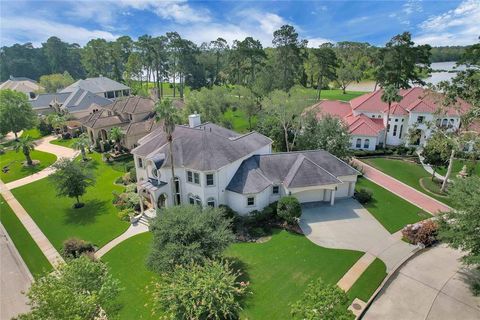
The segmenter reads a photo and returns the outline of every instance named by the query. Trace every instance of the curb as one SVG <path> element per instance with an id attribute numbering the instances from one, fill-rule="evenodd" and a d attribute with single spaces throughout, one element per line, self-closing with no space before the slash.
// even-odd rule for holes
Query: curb
<path id="1" fill-rule="evenodd" d="M 13 253 L 14 259 L 18 261 L 21 266 L 22 271 L 27 275 L 30 281 L 30 282 L 34 282 L 34 279 L 31 273 L 23 259 L 15 245 L 4 226 L 0 222 L 0 229 L 4 232 L 7 242 L 8 242 L 7 247 L 13 251 Z"/>

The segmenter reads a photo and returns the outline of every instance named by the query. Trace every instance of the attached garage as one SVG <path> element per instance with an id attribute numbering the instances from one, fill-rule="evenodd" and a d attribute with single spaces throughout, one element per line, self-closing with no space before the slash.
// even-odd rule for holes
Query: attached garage
<path id="1" fill-rule="evenodd" d="M 350 184 L 352 183 L 348 182 L 345 182 L 339 185 L 338 186 L 335 194 L 335 198 L 344 198 L 349 197 Z"/>
<path id="2" fill-rule="evenodd" d="M 301 203 L 311 202 L 324 201 L 325 194 L 325 190 L 323 189 L 317 189 L 315 190 L 311 190 L 301 191 L 296 193 L 292 193 L 292 195 L 296 197 Z"/>

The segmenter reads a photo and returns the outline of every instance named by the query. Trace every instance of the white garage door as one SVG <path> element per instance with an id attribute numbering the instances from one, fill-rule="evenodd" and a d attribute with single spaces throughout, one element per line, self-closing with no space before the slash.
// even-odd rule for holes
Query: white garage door
<path id="1" fill-rule="evenodd" d="M 324 200 L 324 191 L 326 190 L 321 189 L 319 190 L 314 190 L 304 191 L 293 194 L 301 203 L 311 202 L 322 201 Z"/>
<path id="2" fill-rule="evenodd" d="M 341 198 L 348 197 L 349 191 L 349 187 L 350 183 L 349 182 L 345 182 L 345 183 L 340 184 L 337 188 L 335 195 L 335 198 Z"/>

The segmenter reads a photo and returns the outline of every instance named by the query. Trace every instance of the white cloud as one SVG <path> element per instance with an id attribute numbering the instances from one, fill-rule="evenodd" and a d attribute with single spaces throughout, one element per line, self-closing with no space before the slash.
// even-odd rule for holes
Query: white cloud
<path id="1" fill-rule="evenodd" d="M 458 7 L 454 9 L 437 16 L 433 16 L 420 24 L 421 33 L 413 40 L 418 43 L 427 43 L 433 45 L 466 45 L 476 43 L 480 32 L 480 0 L 465 0 Z"/>
<path id="2" fill-rule="evenodd" d="M 345 23 L 349 25 L 354 25 L 360 23 L 362 23 L 372 18 L 368 16 L 360 16 L 362 17 L 357 17 L 349 20 Z"/>
<path id="3" fill-rule="evenodd" d="M 411 15 L 412 13 L 416 13 L 424 11 L 423 10 L 423 6 L 422 8 L 421 0 L 408 0 L 402 7 L 403 14 L 404 13 L 408 15 Z"/>
<path id="4" fill-rule="evenodd" d="M 107 40 L 112 40 L 118 37 L 110 32 L 101 30 L 92 30 L 67 24 L 54 22 L 49 20 L 32 18 L 12 17 L 2 17 L 0 24 L 1 31 L 2 30 L 0 42 L 3 45 L 8 45 L 28 37 L 28 39 L 23 42 L 31 42 L 35 45 L 38 46 L 45 41 L 51 36 L 56 36 L 67 42 L 75 42 L 82 45 L 94 38 L 103 38 Z"/>
<path id="5" fill-rule="evenodd" d="M 335 41 L 329 39 L 323 38 L 311 38 L 306 40 L 308 40 L 308 47 L 314 48 L 318 48 L 322 44 L 330 42 L 331 43 L 335 43 Z"/>

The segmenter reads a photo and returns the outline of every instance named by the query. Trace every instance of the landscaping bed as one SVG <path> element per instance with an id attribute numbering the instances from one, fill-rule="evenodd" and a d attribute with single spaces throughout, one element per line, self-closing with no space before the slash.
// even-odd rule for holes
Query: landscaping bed
<path id="1" fill-rule="evenodd" d="M 432 216 L 410 203 L 371 181 L 365 178 L 359 178 L 356 184 L 356 190 L 358 191 L 363 188 L 370 190 L 372 192 L 373 196 L 372 200 L 362 205 L 392 234 L 402 229 L 405 225 L 417 222 Z"/>
<path id="2" fill-rule="evenodd" d="M 44 169 L 54 163 L 58 158 L 53 154 L 35 150 L 30 152 L 31 159 L 41 161 L 37 165 L 31 166 L 24 166 L 22 163 L 26 161 L 24 155 L 21 151 L 17 152 L 10 150 L 3 153 L 5 154 L 0 154 L 0 168 L 9 167 L 9 171 L 7 172 L 0 171 L 0 178 L 3 182 L 7 183 L 16 180 L 20 179 L 38 172 Z"/>
<path id="3" fill-rule="evenodd" d="M 38 279 L 42 275 L 52 270 L 52 266 L 42 252 L 23 225 L 17 217 L 3 197 L 0 194 L 0 221 L 8 233 L 18 251 L 34 278 Z"/>
<path id="4" fill-rule="evenodd" d="M 117 167 L 112 166 L 101 161 L 101 155 L 97 153 L 89 154 L 91 160 L 87 164 L 96 180 L 95 184 L 87 189 L 87 194 L 81 199 L 86 205 L 78 210 L 71 207 L 76 200 L 63 197 L 57 197 L 55 188 L 49 178 L 43 179 L 15 189 L 12 191 L 14 195 L 48 238 L 57 249 L 61 250 L 63 241 L 71 237 L 76 237 L 91 242 L 96 246 L 100 247 L 119 235 L 128 228 L 129 223 L 121 221 L 117 218 L 118 210 L 112 205 L 112 191 L 120 192 L 123 188 L 113 183 L 124 171 L 116 171 Z"/>

